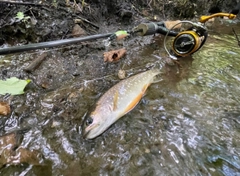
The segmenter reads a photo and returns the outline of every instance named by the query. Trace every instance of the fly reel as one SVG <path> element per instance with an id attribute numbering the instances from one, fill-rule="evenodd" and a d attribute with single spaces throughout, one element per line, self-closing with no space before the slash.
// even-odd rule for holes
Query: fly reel
<path id="1" fill-rule="evenodd" d="M 166 46 L 166 39 L 168 35 L 168 34 L 165 36 L 164 43 L 165 50 L 167 51 L 171 58 L 176 59 L 174 60 L 178 59 L 175 57 L 184 57 L 192 54 L 199 50 L 202 47 L 206 40 L 208 35 L 207 31 L 202 25 L 198 24 L 188 21 L 181 21 L 181 22 L 172 27 L 169 31 L 173 29 L 176 25 L 178 25 L 182 23 L 187 23 L 191 24 L 192 27 L 189 28 L 183 31 L 179 32 L 173 40 L 172 44 L 171 45 L 171 50 L 170 48 L 171 54 L 169 51 Z"/>

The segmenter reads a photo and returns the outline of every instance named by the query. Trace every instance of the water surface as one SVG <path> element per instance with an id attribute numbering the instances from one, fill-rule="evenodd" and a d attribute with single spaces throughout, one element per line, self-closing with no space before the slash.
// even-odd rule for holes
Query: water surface
<path id="1" fill-rule="evenodd" d="M 70 48 L 58 49 L 49 51 L 51 55 L 34 73 L 28 74 L 21 70 L 28 65 L 34 57 L 34 53 L 22 54 L 5 57 L 1 56 L 0 66 L 8 75 L 1 74 L 1 77 L 16 75 L 23 78 L 31 78 L 34 83 L 27 88 L 25 95 L 15 96 L 12 100 L 12 112 L 9 118 L 1 118 L 1 135 L 16 133 L 22 136 L 18 146 L 31 152 L 35 149 L 38 153 L 36 161 L 28 158 L 23 161 L 12 153 L 16 158 L 15 162 L 4 163 L 0 171 L 1 175 L 112 175 L 150 176 L 157 175 L 224 175 L 228 176 L 240 175 L 240 107 L 239 103 L 240 97 L 240 48 L 231 30 L 233 26 L 237 33 L 240 29 L 239 24 L 232 24 L 226 23 L 225 27 L 212 26 L 208 40 L 201 50 L 189 58 L 183 58 L 176 64 L 172 65 L 166 60 L 167 55 L 162 48 L 162 43 L 154 43 L 151 37 L 139 38 L 123 44 L 130 48 L 126 57 L 118 63 L 105 64 L 101 56 L 104 51 L 99 51 L 94 47 L 77 46 Z M 147 93 L 137 107 L 118 121 L 101 136 L 93 140 L 87 141 L 82 139 L 80 126 L 85 113 L 98 99 L 102 94 L 119 81 L 117 74 L 119 69 L 125 70 L 128 76 L 144 70 L 156 63 L 164 74 L 160 76 L 161 81 L 154 84 L 148 89 Z M 1 146 L 2 152 L 7 146 Z"/>

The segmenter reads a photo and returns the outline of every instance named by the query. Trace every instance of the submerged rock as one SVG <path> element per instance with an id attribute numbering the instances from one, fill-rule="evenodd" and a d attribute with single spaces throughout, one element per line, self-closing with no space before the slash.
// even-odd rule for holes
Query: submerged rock
<path id="1" fill-rule="evenodd" d="M 3 135 L 5 136 L 0 137 L 0 168 L 7 164 L 10 165 L 17 165 L 23 163 L 25 163 L 33 165 L 39 165 L 41 160 L 40 153 L 36 150 L 30 150 L 20 146 L 22 136 L 15 133 L 10 133 L 12 134 Z"/>

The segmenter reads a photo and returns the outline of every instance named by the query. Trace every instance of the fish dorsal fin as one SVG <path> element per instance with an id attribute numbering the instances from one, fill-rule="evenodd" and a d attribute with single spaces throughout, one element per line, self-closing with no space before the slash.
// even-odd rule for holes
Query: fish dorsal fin
<path id="1" fill-rule="evenodd" d="M 118 91 L 116 91 L 113 98 L 113 110 L 114 112 L 117 108 L 117 106 L 119 95 Z"/>

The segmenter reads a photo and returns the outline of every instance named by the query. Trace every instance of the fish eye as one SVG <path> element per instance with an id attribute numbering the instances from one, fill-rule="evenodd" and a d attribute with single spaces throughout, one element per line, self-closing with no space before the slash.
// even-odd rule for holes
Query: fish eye
<path id="1" fill-rule="evenodd" d="M 86 122 L 85 122 L 87 126 L 91 125 L 93 123 L 93 119 L 90 117 L 89 116 L 86 120 Z"/>

